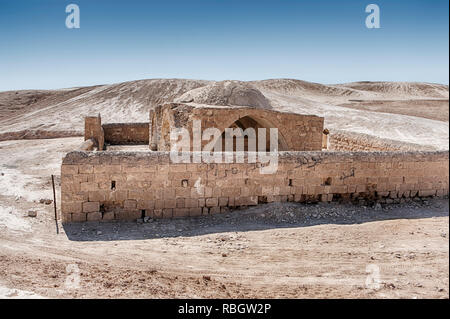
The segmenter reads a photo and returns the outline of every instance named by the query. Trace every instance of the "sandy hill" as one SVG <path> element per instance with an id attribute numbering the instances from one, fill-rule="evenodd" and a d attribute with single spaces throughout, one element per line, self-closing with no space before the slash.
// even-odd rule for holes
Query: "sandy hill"
<path id="1" fill-rule="evenodd" d="M 192 103 L 207 105 L 228 106 L 247 106 L 256 107 L 264 109 L 268 109 L 272 108 L 270 102 L 259 90 L 249 83 L 240 81 L 223 81 L 219 82 L 214 82 L 202 87 L 191 90 L 185 93 L 180 97 L 175 99 L 175 102 Z"/>
<path id="2" fill-rule="evenodd" d="M 212 81 L 177 79 L 149 79 L 113 84 L 55 90 L 29 90 L 0 92 L 0 140 L 35 137 L 45 137 L 68 136 L 79 134 L 83 131 L 83 119 L 85 115 L 101 113 L 104 122 L 142 122 L 148 120 L 148 111 L 158 104 L 174 101 L 179 101 L 209 105 L 250 106 L 275 109 L 317 115 L 325 117 L 325 124 L 329 129 L 368 134 L 384 138 L 448 149 L 448 86 L 438 84 L 395 82 L 361 82 L 327 85 L 292 79 L 274 79 L 248 82 L 238 81 Z"/>
<path id="3" fill-rule="evenodd" d="M 372 82 L 364 81 L 362 82 L 356 82 L 334 85 L 337 87 L 349 88 L 357 90 L 381 94 L 387 97 L 391 96 L 394 98 L 398 99 L 402 97 L 409 100 L 411 97 L 424 98 L 449 99 L 449 89 L 447 85 L 429 83 L 407 82 Z"/>

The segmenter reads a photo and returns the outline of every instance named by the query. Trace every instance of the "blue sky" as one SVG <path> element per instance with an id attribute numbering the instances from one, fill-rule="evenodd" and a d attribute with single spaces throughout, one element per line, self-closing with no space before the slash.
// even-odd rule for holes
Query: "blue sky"
<path id="1" fill-rule="evenodd" d="M 272 78 L 293 78 L 322 83 L 335 83 L 365 80 L 407 81 L 421 81 L 449 84 L 449 5 L 447 0 L 340 0 L 290 1 L 240 0 L 128 1 L 74 0 L 70 1 L 52 0 L 0 0 L 0 91 L 19 89 L 47 89 L 110 83 L 149 78 L 184 78 L 218 80 L 232 79 L 253 80 Z M 381 29 L 367 29 L 365 7 L 372 2 L 380 6 L 381 13 Z M 66 16 L 65 7 L 72 2 L 80 7 L 80 29 L 67 29 L 65 25 Z"/>

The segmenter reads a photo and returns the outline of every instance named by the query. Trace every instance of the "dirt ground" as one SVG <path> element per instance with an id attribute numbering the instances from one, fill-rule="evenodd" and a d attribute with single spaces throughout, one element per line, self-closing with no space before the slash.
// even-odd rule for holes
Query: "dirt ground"
<path id="1" fill-rule="evenodd" d="M 406 202 L 398 205 L 372 207 L 329 204 L 307 205 L 290 203 L 266 205 L 213 216 L 174 220 L 160 220 L 147 223 L 125 222 L 95 222 L 80 224 L 59 225 L 60 234 L 56 234 L 53 206 L 38 201 L 52 198 L 50 174 L 58 175 L 62 156 L 82 142 L 81 138 L 56 139 L 0 142 L 0 297 L 9 298 L 111 298 L 284 298 L 449 298 L 449 208 L 447 199 L 436 199 L 418 202 Z M 36 210 L 37 217 L 27 217 L 28 210 Z"/>
<path id="2" fill-rule="evenodd" d="M 354 109 L 385 113 L 400 114 L 430 119 L 433 120 L 447 122 L 449 121 L 449 99 L 431 99 L 429 100 L 354 100 L 338 105 Z"/>

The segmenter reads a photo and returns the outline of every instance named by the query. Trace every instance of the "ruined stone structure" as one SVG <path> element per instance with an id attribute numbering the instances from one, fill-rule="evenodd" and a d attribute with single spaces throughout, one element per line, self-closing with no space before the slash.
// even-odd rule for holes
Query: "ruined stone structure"
<path id="1" fill-rule="evenodd" d="M 132 219 L 144 217 L 167 218 L 205 215 L 220 213 L 236 208 L 271 202 L 360 201 L 399 202 L 418 197 L 439 196 L 448 196 L 449 172 L 449 152 L 398 151 L 382 152 L 349 152 L 321 151 L 323 140 L 323 118 L 251 108 L 196 107 L 185 104 L 167 104 L 150 111 L 150 123 L 116 124 L 102 124 L 99 116 L 86 118 L 85 140 L 99 151 L 76 151 L 68 153 L 63 160 L 61 169 L 62 215 L 63 222 L 71 222 L 95 220 Z M 277 127 L 280 132 L 278 167 L 272 174 L 262 174 L 261 168 L 268 164 L 259 161 L 239 163 L 172 163 L 169 152 L 171 145 L 168 135 L 172 127 L 184 127 L 191 131 L 193 120 L 201 121 L 202 128 L 215 127 L 223 130 L 228 127 Z M 108 145 L 141 144 L 152 149 L 144 152 L 110 151 Z M 352 139 L 349 143 L 342 137 L 338 140 L 344 145 L 356 145 L 360 139 Z M 366 147 L 382 147 L 383 143 L 378 142 Z"/>
<path id="2" fill-rule="evenodd" d="M 122 123 L 102 124 L 100 114 L 98 116 L 88 117 L 85 118 L 85 132 L 84 136 L 85 140 L 92 140 L 97 150 L 105 150 L 106 145 L 125 145 L 148 144 L 149 140 L 149 123 Z"/>
<path id="3" fill-rule="evenodd" d="M 172 103 L 157 107 L 155 110 L 150 111 L 150 131 L 151 149 L 155 151 L 171 151 L 170 135 L 171 130 L 176 127 L 185 127 L 191 134 L 192 140 L 192 126 L 195 121 L 199 121 L 202 129 L 213 128 L 217 128 L 223 133 L 226 128 L 240 127 L 244 130 L 249 127 L 256 128 L 277 128 L 279 141 L 278 150 L 283 151 L 312 151 L 321 150 L 322 146 L 322 142 L 323 118 L 311 115 L 304 115 L 274 111 L 249 107 L 231 108 L 221 107 L 196 107 L 185 104 L 178 104 Z M 204 140 L 202 143 L 202 149 L 210 141 Z"/>

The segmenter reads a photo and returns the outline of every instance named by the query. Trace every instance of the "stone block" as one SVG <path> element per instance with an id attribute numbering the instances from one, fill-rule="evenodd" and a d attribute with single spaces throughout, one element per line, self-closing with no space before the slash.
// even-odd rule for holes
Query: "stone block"
<path id="1" fill-rule="evenodd" d="M 102 219 L 102 213 L 100 212 L 89 212 L 91 213 L 87 213 L 87 221 L 98 221 Z"/>
<path id="2" fill-rule="evenodd" d="M 98 212 L 100 210 L 100 206 L 99 202 L 84 202 L 83 205 L 83 212 L 85 213 Z"/>
<path id="3" fill-rule="evenodd" d="M 124 201 L 124 209 L 136 209 L 137 205 L 137 201 L 135 200 L 129 200 L 129 199 Z"/>
<path id="4" fill-rule="evenodd" d="M 218 199 L 216 198 L 207 198 L 205 202 L 206 207 L 217 207 L 218 205 Z"/>

